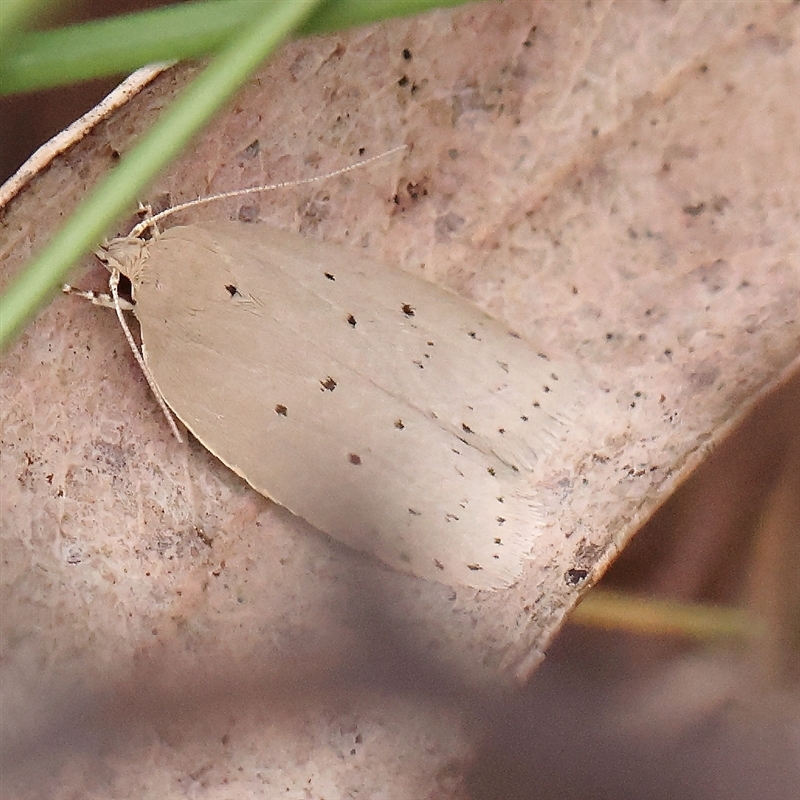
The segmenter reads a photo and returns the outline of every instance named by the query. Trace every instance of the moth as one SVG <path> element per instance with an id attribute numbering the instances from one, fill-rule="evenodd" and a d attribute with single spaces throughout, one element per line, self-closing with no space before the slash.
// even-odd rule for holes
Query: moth
<path id="1" fill-rule="evenodd" d="M 530 470 L 563 437 L 575 371 L 552 361 L 469 302 L 410 273 L 378 263 L 351 248 L 320 243 L 258 223 L 223 222 L 173 227 L 147 241 L 136 236 L 113 239 L 99 253 L 106 264 L 129 277 L 141 334 L 143 359 L 158 393 L 181 422 L 210 451 L 256 490 L 336 539 L 401 571 L 450 585 L 492 590 L 507 586 L 520 576 L 541 522 L 537 492 Z"/>

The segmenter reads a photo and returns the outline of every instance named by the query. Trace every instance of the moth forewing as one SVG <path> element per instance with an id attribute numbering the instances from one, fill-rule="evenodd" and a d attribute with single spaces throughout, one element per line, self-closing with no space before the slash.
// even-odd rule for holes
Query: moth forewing
<path id="1" fill-rule="evenodd" d="M 259 491 L 338 540 L 376 557 L 394 568 L 448 584 L 496 590 L 519 577 L 540 523 L 531 470 L 561 437 L 577 380 L 573 369 L 550 361 L 467 301 L 399 269 L 388 268 L 343 247 L 317 243 L 261 225 L 223 222 L 173 228 L 146 242 L 129 265 L 146 363 L 161 394 L 182 423 L 213 453 Z M 129 255 L 135 248 L 112 243 L 108 249 Z"/>

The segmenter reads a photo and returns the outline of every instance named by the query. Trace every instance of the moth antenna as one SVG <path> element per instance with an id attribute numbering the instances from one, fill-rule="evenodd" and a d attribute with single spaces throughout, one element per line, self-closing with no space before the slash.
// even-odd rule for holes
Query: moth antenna
<path id="1" fill-rule="evenodd" d="M 174 435 L 179 442 L 183 444 L 183 438 L 178 428 L 173 414 L 167 404 L 141 354 L 129 329 L 122 310 L 118 289 L 120 274 L 118 269 L 112 268 L 109 279 L 109 286 L 115 311 L 130 348 L 137 362 L 143 373 L 150 388 L 167 420 Z"/>
<path id="2" fill-rule="evenodd" d="M 285 181 L 273 184 L 263 185 L 211 195 L 182 203 L 158 213 L 142 221 L 133 228 L 129 235 L 137 238 L 146 230 L 151 227 L 155 227 L 158 222 L 179 211 L 219 200 L 234 198 L 250 194 L 300 186 L 332 178 L 366 166 L 376 161 L 387 157 L 407 148 L 407 145 L 400 145 L 382 153 L 325 174 L 303 179 Z"/>

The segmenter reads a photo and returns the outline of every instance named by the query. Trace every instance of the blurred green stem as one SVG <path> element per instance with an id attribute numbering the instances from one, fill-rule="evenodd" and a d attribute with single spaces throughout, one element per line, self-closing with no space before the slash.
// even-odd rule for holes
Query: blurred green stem
<path id="1" fill-rule="evenodd" d="M 0 54 L 0 95 L 68 84 L 87 79 L 126 74 L 145 64 L 199 57 L 214 51 L 242 26 L 250 24 L 261 4 L 253 0 L 202 0 L 94 21 L 52 30 L 36 31 L 20 35 L 13 50 Z M 305 19 L 294 31 L 300 35 L 323 33 L 428 10 L 433 7 L 458 5 L 461 0 L 334 0 L 324 4 Z M 1 6 L 10 0 L 0 0 Z"/>
<path id="2" fill-rule="evenodd" d="M 144 138 L 124 156 L 119 164 L 78 207 L 61 230 L 15 280 L 0 300 L 0 348 L 5 347 L 16 331 L 54 291 L 63 280 L 69 267 L 98 241 L 111 223 L 125 212 L 131 198 L 140 193 L 160 169 L 174 157 L 278 44 L 283 39 L 313 12 L 321 0 L 274 0 L 269 3 L 252 7 L 260 10 L 227 45 L 207 69 L 194 81 L 162 116 Z"/>
<path id="3" fill-rule="evenodd" d="M 690 604 L 636 597 L 630 594 L 594 589 L 585 596 L 569 617 L 569 622 L 583 625 L 653 635 L 674 635 L 705 640 L 720 639 L 748 640 L 760 634 L 760 627 L 749 614 L 741 610 L 697 604 Z"/>

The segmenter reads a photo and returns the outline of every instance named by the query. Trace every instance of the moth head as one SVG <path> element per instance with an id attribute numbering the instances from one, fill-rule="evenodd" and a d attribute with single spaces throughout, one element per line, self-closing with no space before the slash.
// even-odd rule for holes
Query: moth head
<path id="1" fill-rule="evenodd" d="M 147 243 L 140 238 L 128 236 L 115 238 L 103 244 L 95 251 L 95 255 L 106 267 L 110 271 L 115 269 L 130 279 L 131 283 L 135 288 L 141 281 L 141 277 L 147 255 Z"/>

